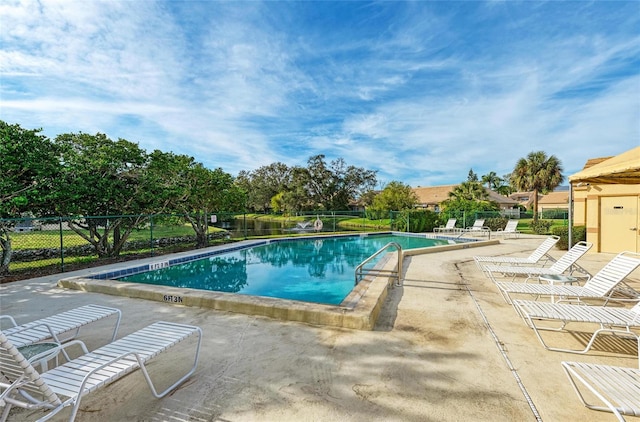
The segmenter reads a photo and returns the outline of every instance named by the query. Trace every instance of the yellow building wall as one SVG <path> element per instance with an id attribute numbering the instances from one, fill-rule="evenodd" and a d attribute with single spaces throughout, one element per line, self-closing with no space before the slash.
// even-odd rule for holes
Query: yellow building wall
<path id="1" fill-rule="evenodd" d="M 619 197 L 638 196 L 636 203 L 640 202 L 640 184 L 629 185 L 617 184 L 608 185 L 602 184 L 599 185 L 575 186 L 573 194 L 574 200 L 573 226 L 586 226 L 587 236 L 587 241 L 592 242 L 594 246 L 590 252 L 602 252 L 603 250 L 601 231 L 602 229 L 601 225 L 603 218 L 611 224 L 613 220 L 603 215 L 602 206 L 602 198 L 612 198 Z M 640 211 L 636 206 L 635 211 L 636 231 L 635 252 L 640 252 L 640 226 Z M 627 238 L 631 235 L 629 227 L 625 227 L 613 225 L 609 229 L 616 231 L 613 235 Z M 622 250 L 614 250 L 617 248 L 609 241 L 604 245 L 607 252 L 622 252 Z M 608 199 L 603 202 L 609 205 L 612 201 Z M 610 239 L 613 236 L 606 236 Z"/>

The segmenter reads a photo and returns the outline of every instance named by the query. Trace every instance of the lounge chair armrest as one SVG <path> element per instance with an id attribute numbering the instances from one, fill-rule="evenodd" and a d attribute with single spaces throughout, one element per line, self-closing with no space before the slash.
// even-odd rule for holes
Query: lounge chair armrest
<path id="1" fill-rule="evenodd" d="M 606 303 L 612 302 L 628 304 L 626 303 L 636 303 L 640 302 L 640 298 L 629 298 L 611 297 L 607 297 Z"/>
<path id="2" fill-rule="evenodd" d="M 43 323 L 40 323 L 31 325 L 28 326 L 20 329 L 12 333 L 13 335 L 33 330 L 37 328 L 44 327 L 48 330 L 51 336 L 51 337 L 56 343 L 61 344 L 61 341 L 59 340 L 52 327 L 47 324 Z"/>
<path id="3" fill-rule="evenodd" d="M 18 325 L 13 317 L 12 317 L 8 315 L 0 315 L 0 322 L 2 319 L 6 319 L 9 320 L 13 327 L 17 327 Z"/>
<path id="4" fill-rule="evenodd" d="M 58 343 L 56 347 L 50 349 L 32 356 L 28 361 L 32 363 L 41 359 L 49 357 L 52 358 L 59 355 L 61 353 L 65 354 L 65 358 L 69 359 L 68 355 L 66 354 L 66 350 L 71 346 L 79 345 L 82 350 L 83 354 L 89 353 L 87 346 L 82 341 L 78 340 L 73 340 L 63 344 Z M 38 344 L 36 342 L 33 346 Z"/>

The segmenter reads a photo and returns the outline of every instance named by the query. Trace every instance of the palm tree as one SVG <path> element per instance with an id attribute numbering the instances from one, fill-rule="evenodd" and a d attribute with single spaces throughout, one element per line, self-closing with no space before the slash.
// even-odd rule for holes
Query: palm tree
<path id="1" fill-rule="evenodd" d="M 498 186 L 495 187 L 495 192 L 503 196 L 508 197 L 513 191 L 510 185 L 503 182 L 505 181 L 503 179 Z"/>
<path id="2" fill-rule="evenodd" d="M 487 200 L 489 195 L 482 184 L 480 182 L 469 180 L 461 183 L 457 186 L 449 193 L 449 197 L 453 199 L 461 199 L 473 201 L 478 201 Z"/>
<path id="3" fill-rule="evenodd" d="M 511 180 L 515 188 L 521 191 L 533 191 L 534 198 L 533 209 L 533 214 L 534 222 L 538 217 L 538 196 L 539 192 L 546 193 L 552 190 L 564 181 L 563 170 L 560 160 L 553 155 L 547 157 L 546 153 L 542 151 L 528 153 L 528 157 L 519 159 L 516 165 L 511 176 Z"/>
<path id="4" fill-rule="evenodd" d="M 492 171 L 487 174 L 481 177 L 482 183 L 486 183 L 487 184 L 487 188 L 491 190 L 495 189 L 499 186 L 502 181 L 502 179 L 498 176 L 496 172 Z"/>

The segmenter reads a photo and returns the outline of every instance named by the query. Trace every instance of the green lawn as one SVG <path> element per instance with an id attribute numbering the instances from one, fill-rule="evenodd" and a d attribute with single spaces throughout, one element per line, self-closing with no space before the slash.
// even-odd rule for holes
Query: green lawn
<path id="1" fill-rule="evenodd" d="M 42 230 L 44 231 L 21 232 L 11 233 L 12 248 L 15 250 L 28 249 L 60 248 L 60 231 L 56 230 Z M 153 239 L 176 237 L 194 235 L 194 231 L 188 223 L 180 226 L 153 226 Z M 87 244 L 88 242 L 72 230 L 62 230 L 62 239 L 64 247 L 78 246 Z M 151 239 L 151 230 L 148 228 L 133 231 L 128 238 L 129 241 L 143 241 Z M 210 234 L 223 229 L 213 227 L 209 227 Z"/>
<path id="2" fill-rule="evenodd" d="M 531 223 L 534 219 L 520 219 L 518 225 L 517 229 L 522 233 L 527 234 L 534 234 L 531 228 Z M 564 227 L 568 224 L 566 220 L 547 220 L 552 222 L 548 235 L 552 233 L 553 227 L 559 226 Z"/>

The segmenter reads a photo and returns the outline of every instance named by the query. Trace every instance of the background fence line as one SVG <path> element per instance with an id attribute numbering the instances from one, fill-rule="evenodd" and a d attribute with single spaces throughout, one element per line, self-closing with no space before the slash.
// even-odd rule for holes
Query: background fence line
<path id="1" fill-rule="evenodd" d="M 11 252 L 7 275 L 0 275 L 0 281 L 11 275 L 26 278 L 114 262 L 187 250 L 196 249 L 196 234 L 187 217 L 202 217 L 202 214 L 145 214 L 132 215 L 45 217 L 27 217 L 0 219 L 0 235 L 9 239 Z M 310 211 L 269 219 L 272 215 L 249 214 L 244 212 L 206 213 L 204 217 L 208 223 L 207 241 L 209 246 L 253 237 L 284 236 L 351 231 L 377 231 L 384 230 L 429 232 L 450 218 L 457 218 L 459 227 L 470 227 L 477 218 L 485 218 L 501 227 L 505 218 L 515 218 L 512 214 L 506 215 L 500 212 L 438 213 L 417 210 L 376 212 L 369 210 L 353 211 Z M 567 223 L 567 209 L 544 209 L 540 218 L 563 219 Z M 519 213 L 520 218 L 530 218 L 529 214 Z M 6 247 L 1 251 L 4 259 L 7 252 Z"/>

